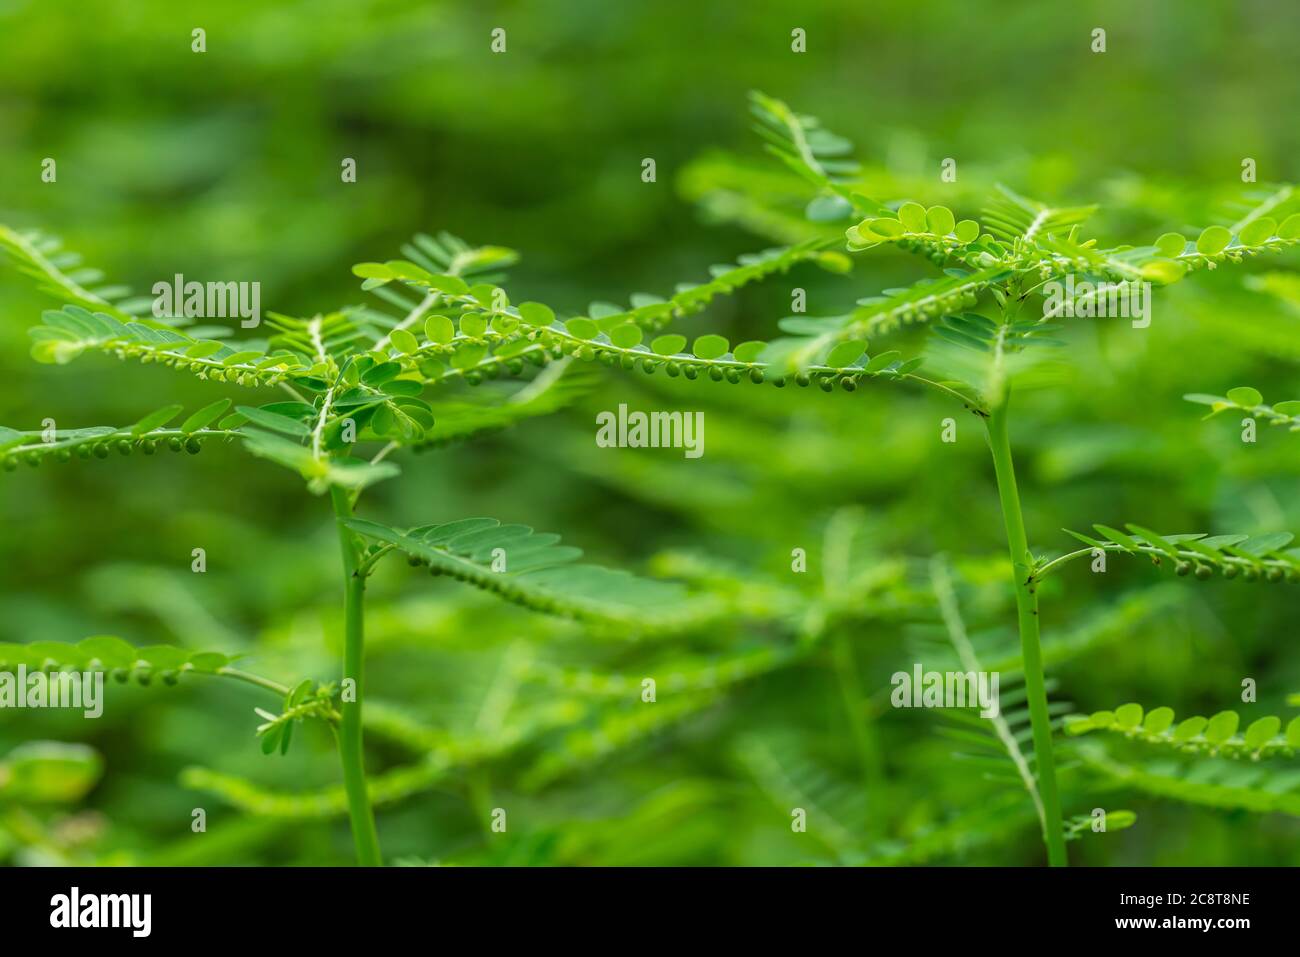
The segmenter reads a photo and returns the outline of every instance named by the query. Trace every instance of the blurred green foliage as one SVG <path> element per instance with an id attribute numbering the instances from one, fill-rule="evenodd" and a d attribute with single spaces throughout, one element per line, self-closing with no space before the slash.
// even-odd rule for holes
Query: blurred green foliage
<path id="1" fill-rule="evenodd" d="M 411 233 L 440 229 L 521 250 L 511 290 L 574 311 L 642 289 L 663 293 L 742 253 L 828 230 L 802 218 L 806 189 L 762 154 L 743 112 L 753 86 L 816 114 L 858 143 L 864 192 L 975 213 L 996 181 L 1049 201 L 1102 204 L 1092 233 L 1114 244 L 1223 221 L 1250 156 L 1262 181 L 1296 181 L 1298 84 L 1284 65 L 1297 46 L 1300 10 L 1258 2 L 1031 4 L 715 4 L 341 2 L 0 2 L 0 223 L 49 231 L 140 293 L 172 274 L 261 280 L 264 307 L 300 316 L 362 301 L 349 265 L 390 256 Z M 928 559 L 947 553 L 965 620 L 989 667 L 1017 668 L 1002 527 L 981 431 L 961 419 L 956 444 L 940 444 L 941 399 L 882 386 L 831 396 L 611 374 L 574 408 L 520 428 L 410 459 L 368 508 L 400 524 L 483 514 L 559 532 L 603 561 L 681 578 L 726 600 L 709 628 L 633 639 L 530 615 L 451 584 L 385 568 L 370 591 L 370 747 L 386 855 L 401 862 L 538 864 L 1039 863 L 1042 848 L 1026 794 L 958 761 L 934 714 L 888 708 L 889 676 L 943 639 Z M 196 458 L 91 460 L 4 475 L 0 640 L 74 640 L 101 633 L 244 655 L 277 680 L 336 679 L 342 628 L 328 510 L 290 475 L 215 444 Z M 1032 545 L 1047 553 L 1073 547 L 1060 529 L 1136 520 L 1159 530 L 1300 530 L 1300 443 L 1278 429 L 1245 446 L 1231 415 L 1204 424 L 1182 395 L 1251 385 L 1273 400 L 1299 398 L 1300 304 L 1293 254 L 1181 283 L 1157 301 L 1151 329 L 1087 322 L 1069 329 L 1070 363 L 1020 405 L 1014 438 Z M 30 789 L 0 794 L 0 856 L 11 862 L 333 864 L 351 859 L 331 741 L 311 726 L 286 758 L 263 756 L 254 739 L 259 692 L 193 678 L 173 688 L 112 687 L 104 717 L 0 712 L 0 762 L 26 768 L 33 741 L 75 742 L 94 750 L 54 752 Z M 1291 649 L 1297 599 L 1286 587 L 1182 581 L 1118 557 L 1105 577 L 1074 568 L 1043 587 L 1044 647 L 1057 698 L 1089 713 L 1133 700 L 1189 714 L 1293 715 L 1300 668 Z M 1189 805 L 1138 784 L 1165 767 L 1098 736 L 1084 740 L 1062 780 L 1067 816 L 1118 806 L 1137 810 L 1135 826 L 1071 843 L 1074 860 L 1094 864 L 1295 864 L 1300 825 L 1293 814 Z M 48 305 L 8 270 L 0 284 L 0 422 L 19 428 L 128 422 L 172 400 L 194 409 L 219 393 L 164 369 L 90 357 L 68 370 L 31 363 L 25 333 Z M 915 277 L 924 264 L 897 252 L 861 257 L 847 279 L 804 266 L 681 324 L 742 339 L 771 336 L 797 285 L 820 315 Z M 707 454 L 596 448 L 593 415 L 618 403 L 706 412 Z M 1193 775 L 1228 790 L 1266 772 L 1205 758 Z M 1293 761 L 1265 785 L 1282 794 L 1300 784 Z M 660 682 L 652 712 L 638 700 L 644 676 Z M 490 29 L 507 28 L 508 53 L 489 52 Z M 58 160 L 58 183 L 39 182 L 42 158 Z M 508 832 L 490 831 L 491 808 L 508 808 Z M 792 807 L 808 810 L 808 833 L 790 832 Z M 339 182 L 342 158 L 357 159 L 358 183 Z M 958 182 L 939 182 L 942 158 L 958 160 Z M 808 573 L 791 574 L 791 548 L 807 550 Z M 1088 51 L 1096 26 L 1109 32 L 1105 55 Z M 190 549 L 202 546 L 209 571 L 190 573 Z M 1241 704 L 1242 679 L 1258 682 L 1258 704 Z M 190 52 L 192 28 L 207 30 L 207 53 Z M 790 52 L 794 27 L 807 30 L 808 53 Z M 656 159 L 658 182 L 641 182 L 642 158 Z M 197 807 L 208 811 L 206 834 L 189 830 Z"/>

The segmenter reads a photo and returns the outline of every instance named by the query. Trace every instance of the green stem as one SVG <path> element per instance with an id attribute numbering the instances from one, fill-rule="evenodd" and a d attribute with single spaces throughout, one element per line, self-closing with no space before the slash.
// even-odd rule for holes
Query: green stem
<path id="1" fill-rule="evenodd" d="M 1046 693 L 1039 632 L 1039 619 L 1035 584 L 1031 580 L 1033 561 L 1029 549 L 1016 481 L 1007 426 L 1009 392 L 992 410 L 986 422 L 1013 570 L 1027 699 L 1030 714 L 1039 789 L 1044 809 L 1044 835 L 1050 866 L 1068 865 L 1052 744 L 1052 733 Z"/>
<path id="2" fill-rule="evenodd" d="M 352 505 L 347 491 L 335 486 L 329 490 L 337 520 L 345 580 L 345 638 L 343 672 L 344 685 L 338 739 L 345 791 L 358 861 L 362 866 L 381 866 L 382 858 L 365 776 L 362 723 L 364 648 L 363 611 L 365 576 L 358 568 L 360 556 L 355 538 L 343 522 L 352 516 Z M 353 693 L 349 701 L 347 679 L 354 681 Z"/>

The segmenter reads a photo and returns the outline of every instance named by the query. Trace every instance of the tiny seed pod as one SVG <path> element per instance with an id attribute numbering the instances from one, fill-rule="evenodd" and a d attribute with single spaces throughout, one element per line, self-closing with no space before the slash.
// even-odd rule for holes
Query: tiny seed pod
<path id="1" fill-rule="evenodd" d="M 518 375 L 522 373 L 523 367 L 523 361 L 517 357 L 510 359 L 507 363 L 507 370 L 513 375 Z"/>
<path id="2" fill-rule="evenodd" d="M 847 392 L 852 392 L 856 390 L 857 384 L 856 378 L 852 376 L 845 376 L 839 380 L 842 389 Z"/>
<path id="3" fill-rule="evenodd" d="M 3 459 L 3 467 L 5 471 L 13 471 L 17 469 L 18 464 L 14 457 L 10 456 Z"/>
<path id="4" fill-rule="evenodd" d="M 727 381 L 731 384 L 738 384 L 740 380 L 740 372 L 733 368 L 728 368 L 724 374 Z"/>
<path id="5" fill-rule="evenodd" d="M 83 444 L 76 447 L 76 453 L 80 458 L 85 459 L 89 458 L 92 453 L 91 445 Z"/>
<path id="6" fill-rule="evenodd" d="M 1198 564 L 1195 569 L 1195 577 L 1200 580 L 1207 580 L 1211 578 L 1213 574 L 1213 570 L 1210 566 L 1202 564 Z"/>
<path id="7" fill-rule="evenodd" d="M 413 556 L 408 556 L 408 565 L 412 567 L 418 567 L 423 564 L 421 560 L 417 557 Z"/>
<path id="8" fill-rule="evenodd" d="M 167 443 L 170 450 L 176 452 L 180 452 L 184 445 L 184 443 L 179 436 L 172 436 L 167 439 Z"/>
<path id="9" fill-rule="evenodd" d="M 1244 569 L 1242 577 L 1246 582 L 1255 582 L 1259 577 L 1258 572 L 1254 566 L 1248 566 Z"/>
<path id="10" fill-rule="evenodd" d="M 772 380 L 772 384 L 777 388 L 784 388 L 786 384 L 786 379 L 784 376 L 780 376 Z"/>
<path id="11" fill-rule="evenodd" d="M 1233 564 L 1225 564 L 1222 571 L 1224 578 L 1233 579 L 1237 577 L 1240 571 L 1237 565 Z"/>
<path id="12" fill-rule="evenodd" d="M 824 392 L 828 393 L 834 390 L 834 381 L 832 377 L 826 376 L 818 378 L 818 387 Z"/>
<path id="13" fill-rule="evenodd" d="M 670 361 L 666 363 L 665 370 L 668 376 L 674 378 L 678 377 L 681 373 L 681 366 L 675 361 Z"/>
<path id="14" fill-rule="evenodd" d="M 471 386 L 478 386 L 482 381 L 482 375 L 477 371 L 470 371 L 465 374 L 464 378 L 467 384 Z"/>
<path id="15" fill-rule="evenodd" d="M 142 686 L 148 686 L 152 680 L 152 674 L 150 670 L 146 669 L 142 669 L 135 672 L 134 676 L 137 682 Z"/>
<path id="16" fill-rule="evenodd" d="M 1278 583 L 1282 581 L 1284 577 L 1284 571 L 1280 568 L 1275 566 L 1269 568 L 1266 574 L 1267 581 L 1271 583 Z"/>
<path id="17" fill-rule="evenodd" d="M 636 365 L 636 357 L 629 354 L 624 354 L 620 360 L 621 367 L 626 371 L 630 371 L 634 369 Z"/>
<path id="18" fill-rule="evenodd" d="M 140 447 L 144 454 L 151 455 L 155 453 L 157 445 L 156 440 L 147 438 L 140 442 Z"/>
<path id="19" fill-rule="evenodd" d="M 193 436 L 186 440 L 184 446 L 186 451 L 191 454 L 196 454 L 200 451 L 201 447 L 199 440 Z"/>
<path id="20" fill-rule="evenodd" d="M 121 454 L 125 456 L 130 454 L 132 450 L 131 442 L 126 439 L 120 439 L 115 444 L 117 451 Z"/>
<path id="21" fill-rule="evenodd" d="M 584 344 L 578 347 L 575 351 L 575 355 L 582 361 L 591 361 L 595 356 L 594 350 L 589 346 Z"/>
<path id="22" fill-rule="evenodd" d="M 99 443 L 94 446 L 94 452 L 95 456 L 101 459 L 107 458 L 110 450 L 106 443 Z"/>
<path id="23" fill-rule="evenodd" d="M 709 369 L 709 376 L 712 381 L 719 382 L 724 378 L 723 373 L 721 369 L 715 366 L 711 366 Z"/>
<path id="24" fill-rule="evenodd" d="M 112 670 L 111 674 L 114 680 L 120 683 L 125 683 L 129 681 L 130 673 L 128 669 L 119 667 Z"/>
<path id="25" fill-rule="evenodd" d="M 168 670 L 160 673 L 160 677 L 164 683 L 170 686 L 174 686 L 178 684 L 179 680 L 179 673 L 174 670 Z"/>
<path id="26" fill-rule="evenodd" d="M 765 374 L 763 370 L 759 368 L 751 368 L 749 371 L 749 379 L 755 384 L 761 384 L 765 378 Z"/>
<path id="27" fill-rule="evenodd" d="M 811 381 L 809 376 L 806 372 L 798 372 L 795 377 L 796 384 L 801 387 L 807 387 Z"/>
<path id="28" fill-rule="evenodd" d="M 598 358 L 601 363 L 608 367 L 613 367 L 616 363 L 619 357 L 615 353 L 607 351 L 603 351 L 598 354 Z"/>
<path id="29" fill-rule="evenodd" d="M 689 380 L 695 380 L 698 375 L 698 368 L 692 365 L 686 365 L 682 370 L 685 378 Z"/>
<path id="30" fill-rule="evenodd" d="M 1184 561 L 1178 561 L 1175 568 L 1176 572 L 1179 576 L 1185 576 L 1192 571 L 1192 566 L 1190 562 Z"/>
<path id="31" fill-rule="evenodd" d="M 652 361 L 646 360 L 642 362 L 642 371 L 648 375 L 652 374 L 656 371 L 657 365 Z"/>
<path id="32" fill-rule="evenodd" d="M 65 462 L 70 461 L 72 457 L 71 451 L 67 449 L 58 449 L 55 454 L 56 461 Z"/>

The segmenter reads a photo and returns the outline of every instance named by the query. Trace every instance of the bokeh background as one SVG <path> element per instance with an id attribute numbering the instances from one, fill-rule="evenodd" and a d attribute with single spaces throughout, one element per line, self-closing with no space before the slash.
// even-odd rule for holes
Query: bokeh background
<path id="1" fill-rule="evenodd" d="M 261 281 L 263 308 L 301 316 L 363 301 L 351 264 L 392 257 L 413 233 L 442 231 L 519 250 L 510 291 L 569 311 L 706 278 L 708 265 L 828 230 L 802 217 L 808 189 L 764 154 L 745 110 L 750 88 L 780 97 L 856 142 L 866 193 L 976 213 L 996 182 L 1051 202 L 1101 204 L 1086 233 L 1109 245 L 1234 220 L 1243 157 L 1256 159 L 1261 184 L 1297 180 L 1300 10 L 1270 2 L 892 3 L 499 3 L 0 0 L 0 223 L 54 233 L 108 275 L 141 291 L 174 274 Z M 889 678 L 943 638 L 929 573 L 941 554 L 980 648 L 1015 648 L 1001 525 L 986 447 L 974 420 L 961 419 L 956 444 L 939 443 L 939 421 L 953 410 L 932 396 L 885 387 L 833 395 L 609 374 L 570 408 L 527 426 L 402 461 L 403 477 L 375 488 L 367 512 L 402 526 L 482 514 L 560 532 L 598 561 L 681 578 L 727 599 L 729 612 L 699 630 L 637 638 L 539 618 L 394 566 L 372 588 L 369 691 L 378 702 L 369 766 L 393 786 L 378 818 L 387 858 L 398 862 L 550 864 L 1041 863 L 1043 852 L 1027 795 L 959 759 L 938 715 L 888 708 Z M 251 667 L 282 680 L 335 677 L 340 643 L 336 557 L 328 506 L 284 471 L 215 445 L 199 455 L 23 468 L 0 479 L 0 641 L 73 640 L 96 634 L 247 654 Z M 1092 323 L 1069 329 L 1069 361 L 1045 387 L 1021 396 L 1014 435 L 1032 545 L 1043 553 L 1071 547 L 1061 529 L 1132 521 L 1167 532 L 1300 530 L 1300 441 L 1274 431 L 1245 446 L 1233 419 L 1207 421 L 1181 395 L 1253 384 L 1271 401 L 1300 397 L 1300 287 L 1294 254 L 1194 277 L 1159 296 L 1151 329 Z M 194 679 L 174 688 L 113 687 L 104 718 L 0 712 L 0 763 L 38 742 L 75 742 L 45 789 L 0 791 L 0 858 L 9 862 L 337 864 L 351 859 L 331 740 L 309 727 L 288 757 L 263 757 L 254 740 L 256 689 Z M 1288 587 L 1188 581 L 1119 559 L 1105 577 L 1076 566 L 1043 591 L 1043 624 L 1056 698 L 1086 712 L 1132 700 L 1191 713 L 1295 714 L 1297 594 Z M 1296 864 L 1296 812 L 1250 813 L 1232 789 L 1288 795 L 1300 786 L 1296 760 L 1222 767 L 1099 742 L 1111 772 L 1078 755 L 1064 778 L 1067 816 L 1102 807 L 1136 810 L 1135 827 L 1071 844 L 1073 859 L 1090 864 Z M 32 363 L 25 333 L 49 304 L 15 271 L 0 266 L 0 422 L 19 429 L 127 423 L 172 400 L 195 408 L 229 388 L 92 355 L 64 368 Z M 926 261 L 888 252 L 857 256 L 848 277 L 802 267 L 681 323 L 742 339 L 772 336 L 798 285 L 817 315 L 934 272 Z M 705 411 L 707 454 L 596 448 L 593 415 L 618 403 Z M 1211 801 L 1171 800 L 1141 782 L 1156 771 L 1220 784 Z M 660 702 L 643 706 L 635 693 L 643 676 L 660 675 Z M 790 808 L 809 810 L 808 834 L 791 833 Z M 491 808 L 508 808 L 508 832 L 489 831 Z M 808 551 L 809 572 L 791 573 L 791 548 Z M 58 183 L 40 182 L 42 158 L 58 160 Z M 1258 704 L 1240 704 L 1242 679 L 1258 682 Z M 190 572 L 192 548 L 207 549 L 208 573 Z M 942 158 L 958 160 L 957 183 L 939 181 Z M 507 53 L 489 51 L 492 28 L 507 29 Z M 357 160 L 358 182 L 340 182 L 342 158 Z M 1107 53 L 1089 51 L 1093 28 L 1107 29 Z M 207 53 L 190 52 L 193 28 L 206 29 Z M 807 31 L 807 53 L 791 52 L 791 29 Z M 641 182 L 642 158 L 656 159 L 657 183 Z M 191 810 L 202 807 L 209 830 L 191 834 Z"/>

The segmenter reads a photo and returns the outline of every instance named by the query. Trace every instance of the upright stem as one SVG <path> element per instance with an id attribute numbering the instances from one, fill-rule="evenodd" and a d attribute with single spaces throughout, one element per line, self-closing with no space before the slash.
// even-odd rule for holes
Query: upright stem
<path id="1" fill-rule="evenodd" d="M 355 682 L 350 695 L 345 684 L 338 735 L 340 757 L 351 825 L 359 864 L 366 866 L 380 866 L 382 862 L 373 812 L 370 802 L 365 777 L 362 722 L 364 655 L 363 611 L 365 575 L 358 572 L 359 556 L 355 537 L 342 522 L 351 517 L 352 507 L 347 491 L 338 487 L 331 487 L 330 493 L 337 521 L 345 581 L 345 636 L 343 678 Z"/>
<path id="2" fill-rule="evenodd" d="M 1013 569 L 1027 698 L 1031 721 L 1039 789 L 1044 809 L 1044 836 L 1050 866 L 1068 865 L 1052 743 L 1052 733 L 1046 693 L 1039 632 L 1039 619 L 1035 586 L 1030 580 L 1032 564 L 1017 487 L 1007 427 L 1008 392 L 1001 403 L 993 408 L 986 422 Z"/>

